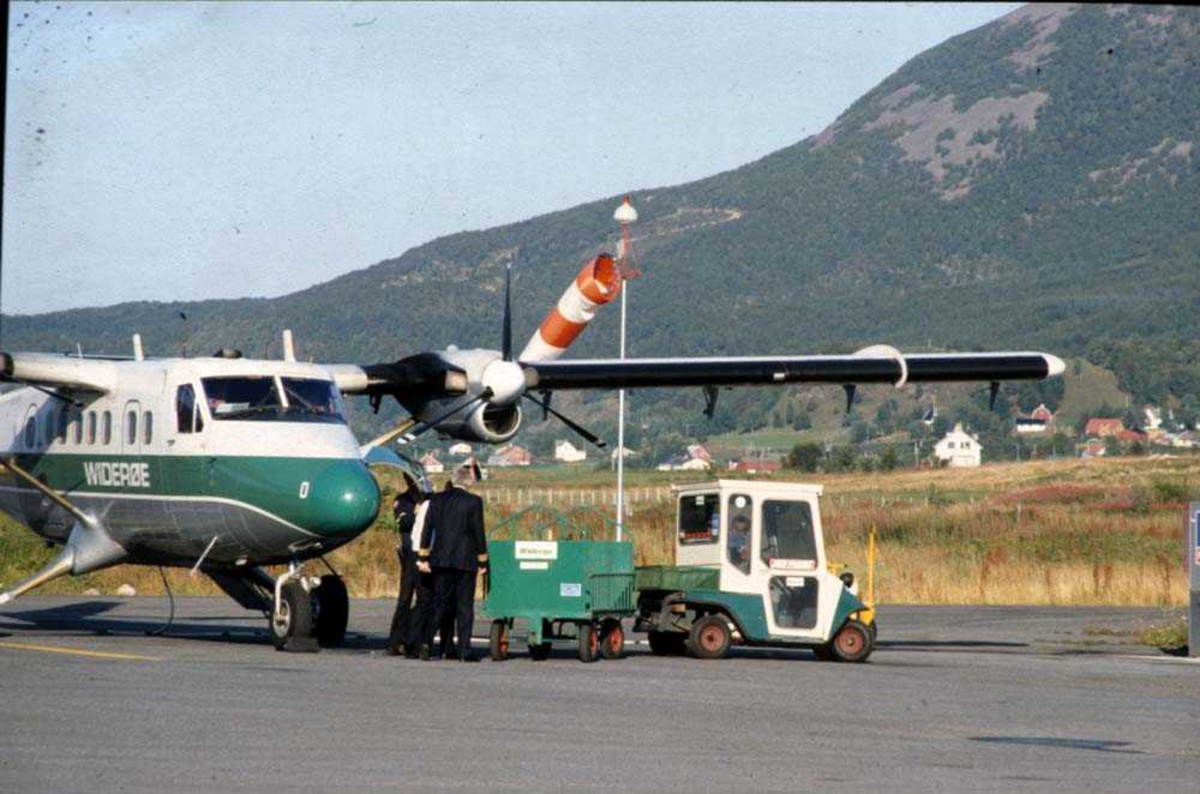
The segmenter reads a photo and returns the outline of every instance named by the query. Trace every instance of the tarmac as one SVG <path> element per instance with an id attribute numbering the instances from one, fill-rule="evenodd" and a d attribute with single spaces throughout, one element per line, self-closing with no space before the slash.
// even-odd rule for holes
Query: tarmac
<path id="1" fill-rule="evenodd" d="M 640 641 L 624 659 L 582 664 L 566 645 L 543 663 L 528 659 L 519 640 L 506 663 L 419 662 L 382 654 L 392 604 L 384 601 L 354 601 L 347 647 L 315 654 L 280 654 L 270 646 L 264 619 L 223 599 L 179 598 L 175 623 L 165 636 L 146 636 L 166 618 L 167 600 L 29 596 L 0 610 L 0 791 L 551 790 L 719 791 L 874 790 L 967 791 L 1200 791 L 1200 664 L 1137 645 L 1135 631 L 1164 618 L 1161 610 L 1035 607 L 882 607 L 878 649 L 866 665 L 819 662 L 808 651 L 740 650 L 720 661 L 654 657 Z"/>

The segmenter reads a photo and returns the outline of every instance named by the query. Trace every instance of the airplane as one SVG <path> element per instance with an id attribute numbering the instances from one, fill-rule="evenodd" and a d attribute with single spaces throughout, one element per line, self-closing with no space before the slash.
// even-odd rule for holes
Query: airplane
<path id="1" fill-rule="evenodd" d="M 519 356 L 512 353 L 511 266 L 506 273 L 501 349 L 448 349 L 418 353 L 387 364 L 323 364 L 298 362 L 291 332 L 284 330 L 282 360 L 251 359 L 226 348 L 209 357 L 148 357 L 135 333 L 132 358 L 0 351 L 0 379 L 16 386 L 0 396 L 0 509 L 62 551 L 42 569 L 0 594 L 1 605 L 59 576 L 83 574 L 120 564 L 187 567 L 205 574 L 243 607 L 263 611 L 276 649 L 310 651 L 341 644 L 348 619 L 348 594 L 339 574 L 305 575 L 303 565 L 357 538 L 374 522 L 381 494 L 363 456 L 432 429 L 449 438 L 498 444 L 513 438 L 522 424 L 521 400 L 529 400 L 596 445 L 603 441 L 550 406 L 550 394 L 566 390 L 677 387 L 701 387 L 711 416 L 718 389 L 744 385 L 839 384 L 846 389 L 848 410 L 857 385 L 975 381 L 991 383 L 993 399 L 1001 381 L 1046 379 L 1066 369 L 1060 357 L 1038 352 L 904 354 L 881 344 L 847 355 L 557 360 L 599 308 L 620 292 L 621 276 L 610 255 L 601 254 L 586 265 Z M 402 424 L 361 446 L 346 423 L 343 395 L 365 396 L 375 410 L 390 395 L 409 412 Z M 263 568 L 286 564 L 286 571 L 274 578 Z"/>

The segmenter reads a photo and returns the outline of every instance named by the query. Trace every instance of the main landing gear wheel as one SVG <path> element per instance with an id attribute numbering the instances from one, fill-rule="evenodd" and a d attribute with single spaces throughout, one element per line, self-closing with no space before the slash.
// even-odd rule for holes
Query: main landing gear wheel
<path id="1" fill-rule="evenodd" d="M 650 630 L 648 634 L 648 641 L 652 654 L 658 656 L 676 656 L 681 655 L 685 652 L 687 635 L 679 632 Z"/>
<path id="2" fill-rule="evenodd" d="M 596 661 L 599 655 L 599 642 L 598 633 L 595 625 L 591 623 L 580 623 L 578 629 L 578 656 L 581 662 L 590 663 Z"/>
<path id="3" fill-rule="evenodd" d="M 625 635 L 623 627 L 620 621 L 609 617 L 601 623 L 600 653 L 603 659 L 623 659 L 625 648 Z"/>
<path id="4" fill-rule="evenodd" d="M 314 637 L 315 621 L 312 598 L 297 579 L 285 583 L 281 589 L 279 603 L 275 606 L 270 619 L 270 628 L 273 646 L 280 651 L 314 652 L 319 649 Z"/>
<path id="5" fill-rule="evenodd" d="M 718 659 L 724 657 L 730 647 L 732 639 L 730 624 L 726 618 L 720 615 L 706 615 L 693 623 L 688 639 L 688 650 L 694 656 L 701 659 Z"/>
<path id="6" fill-rule="evenodd" d="M 320 647 L 329 648 L 341 645 L 345 637 L 349 606 L 347 590 L 343 581 L 339 576 L 328 574 L 321 577 L 320 583 L 311 596 L 315 607 L 315 620 L 316 636 Z"/>
<path id="7" fill-rule="evenodd" d="M 864 662 L 872 653 L 874 646 L 874 636 L 868 627 L 859 621 L 851 619 L 847 621 L 839 631 L 825 647 L 831 659 L 841 662 L 854 663 Z"/>
<path id="8" fill-rule="evenodd" d="M 509 632 L 507 622 L 499 619 L 494 621 L 491 625 L 489 641 L 490 658 L 494 661 L 503 661 L 507 659 L 509 655 Z"/>

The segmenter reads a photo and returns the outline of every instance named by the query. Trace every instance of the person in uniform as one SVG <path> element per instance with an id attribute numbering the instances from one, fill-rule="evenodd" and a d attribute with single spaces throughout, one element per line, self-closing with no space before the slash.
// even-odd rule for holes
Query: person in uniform
<path id="1" fill-rule="evenodd" d="M 412 533 L 419 510 L 425 510 L 426 496 L 411 477 L 405 472 L 406 489 L 393 500 L 392 509 L 398 531 L 397 551 L 400 565 L 400 590 L 390 629 L 387 651 L 388 655 L 397 656 L 403 654 L 416 657 L 421 636 L 413 630 L 422 628 L 416 622 L 413 601 L 418 581 L 416 549 L 413 544 Z"/>
<path id="2" fill-rule="evenodd" d="M 478 478 L 478 466 L 470 465 L 455 469 L 450 487 L 433 497 L 426 513 L 418 556 L 418 567 L 423 571 L 432 573 L 434 582 L 433 608 L 431 618 L 425 627 L 425 638 L 420 650 L 421 659 L 429 659 L 434 627 L 442 623 L 443 617 L 452 614 L 456 617 L 459 660 L 466 662 L 478 661 L 470 647 L 474 616 L 474 601 L 477 574 L 481 571 L 486 573 L 488 557 L 483 515 L 483 500 L 466 489 Z"/>

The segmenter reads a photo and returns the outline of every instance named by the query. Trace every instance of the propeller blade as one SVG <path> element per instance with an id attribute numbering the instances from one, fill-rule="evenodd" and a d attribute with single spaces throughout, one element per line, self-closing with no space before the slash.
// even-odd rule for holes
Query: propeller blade
<path id="1" fill-rule="evenodd" d="M 512 335 L 511 312 L 511 271 L 512 267 L 511 262 L 506 266 L 506 271 L 503 324 L 502 335 L 502 357 L 504 361 L 512 361 Z"/>
<path id="2" fill-rule="evenodd" d="M 553 416 L 579 435 L 586 440 L 599 448 L 605 448 L 607 444 L 603 440 L 564 415 L 550 407 L 548 401 L 544 402 L 526 392 L 525 397 L 541 407 L 543 411 Z"/>

